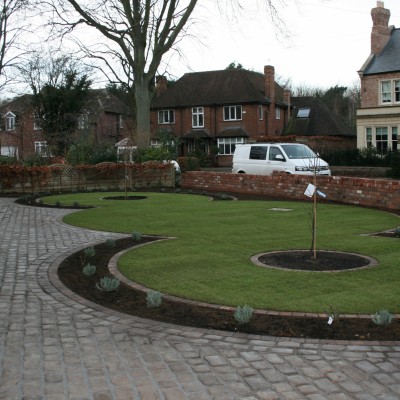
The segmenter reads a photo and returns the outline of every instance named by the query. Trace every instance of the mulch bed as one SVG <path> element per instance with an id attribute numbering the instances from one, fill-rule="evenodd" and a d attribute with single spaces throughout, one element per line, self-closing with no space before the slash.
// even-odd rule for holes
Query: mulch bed
<path id="1" fill-rule="evenodd" d="M 370 340 L 385 341 L 400 340 L 400 322 L 396 319 L 389 325 L 385 327 L 374 324 L 371 319 L 345 318 L 336 318 L 332 325 L 327 324 L 328 317 L 324 318 L 304 317 L 292 317 L 254 314 L 249 323 L 245 324 L 238 324 L 230 310 L 220 310 L 177 302 L 164 299 L 160 308 L 147 308 L 146 294 L 122 283 L 115 292 L 107 293 L 101 291 L 95 287 L 102 277 L 111 275 L 108 269 L 108 262 L 113 255 L 120 251 L 133 246 L 155 240 L 153 237 L 143 237 L 139 242 L 133 242 L 132 238 L 120 239 L 115 242 L 115 248 L 102 244 L 95 246 L 95 255 L 86 261 L 96 266 L 96 273 L 90 277 L 85 276 L 82 271 L 82 252 L 75 253 L 62 262 L 58 271 L 59 277 L 63 284 L 84 298 L 120 312 L 145 318 L 182 325 L 273 336 L 286 337 L 311 338 L 345 340 Z"/>

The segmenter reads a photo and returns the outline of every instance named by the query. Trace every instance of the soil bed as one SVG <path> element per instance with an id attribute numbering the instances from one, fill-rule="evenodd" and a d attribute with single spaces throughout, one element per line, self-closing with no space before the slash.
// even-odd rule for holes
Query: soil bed
<path id="1" fill-rule="evenodd" d="M 95 275 L 88 277 L 82 273 L 82 252 L 75 253 L 62 262 L 58 271 L 59 277 L 63 284 L 84 298 L 120 312 L 150 319 L 182 325 L 240 332 L 273 336 L 346 340 L 366 340 L 387 341 L 400 340 L 400 324 L 397 318 L 388 326 L 384 327 L 375 325 L 371 319 L 349 318 L 337 318 L 331 326 L 327 324 L 327 318 L 262 315 L 255 313 L 249 323 L 240 325 L 234 318 L 234 312 L 229 310 L 223 310 L 186 304 L 182 302 L 175 302 L 164 299 L 160 308 L 148 308 L 146 302 L 146 294 L 122 283 L 117 291 L 109 293 L 103 292 L 96 288 L 96 284 L 103 276 L 109 276 L 108 263 L 111 257 L 121 250 L 157 239 L 150 237 L 143 237 L 141 241 L 135 242 L 130 238 L 117 240 L 114 248 L 103 244 L 95 246 L 95 255 L 85 261 L 97 267 Z"/>
<path id="2" fill-rule="evenodd" d="M 258 257 L 258 261 L 262 264 L 273 267 L 285 269 L 321 272 L 322 271 L 341 271 L 360 268 L 368 266 L 372 260 L 357 254 L 329 251 L 318 250 L 316 253 L 315 259 L 313 251 L 306 251 L 300 250 L 296 251 L 279 251 L 266 253 Z"/>

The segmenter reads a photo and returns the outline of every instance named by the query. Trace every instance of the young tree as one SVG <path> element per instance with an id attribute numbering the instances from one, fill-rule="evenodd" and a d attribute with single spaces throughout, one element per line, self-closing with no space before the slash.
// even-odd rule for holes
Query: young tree
<path id="1" fill-rule="evenodd" d="M 150 143 L 150 105 L 154 88 L 154 79 L 163 57 L 179 40 L 187 31 L 190 25 L 188 22 L 199 0 L 107 0 L 48 0 L 47 4 L 52 5 L 52 12 L 58 14 L 59 22 L 52 21 L 60 27 L 64 28 L 67 33 L 83 24 L 95 29 L 103 35 L 107 46 L 106 50 L 100 51 L 85 47 L 88 52 L 106 62 L 108 66 L 110 57 L 118 60 L 120 67 L 130 82 L 134 82 L 133 89 L 134 100 L 136 105 L 136 146 L 141 147 L 147 147 Z M 277 13 L 273 5 L 273 0 L 262 0 L 269 8 L 271 16 L 277 22 Z M 227 3 L 234 7 L 241 6 L 242 0 L 236 0 Z"/>

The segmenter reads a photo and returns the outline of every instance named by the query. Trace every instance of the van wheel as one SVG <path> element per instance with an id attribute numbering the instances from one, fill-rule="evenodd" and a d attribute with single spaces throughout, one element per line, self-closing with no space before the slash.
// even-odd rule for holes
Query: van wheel
<path id="1" fill-rule="evenodd" d="M 238 171 L 239 174 L 245 174 L 245 172 L 243 171 Z"/>

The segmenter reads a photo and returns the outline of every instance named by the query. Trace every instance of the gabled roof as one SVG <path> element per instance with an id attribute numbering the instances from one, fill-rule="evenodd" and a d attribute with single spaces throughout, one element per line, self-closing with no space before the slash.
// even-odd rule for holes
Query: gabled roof
<path id="1" fill-rule="evenodd" d="M 174 108 L 198 106 L 221 105 L 255 103 L 262 103 L 266 104 L 270 103 L 270 99 L 265 96 L 265 78 L 263 74 L 256 72 L 243 69 L 229 69 L 225 70 L 188 73 L 184 75 L 164 92 L 154 99 L 152 104 L 152 108 Z M 275 91 L 276 103 L 285 104 L 283 100 L 283 90 L 279 85 L 275 84 Z"/>
<path id="2" fill-rule="evenodd" d="M 11 111 L 14 115 L 19 115 L 33 108 L 32 104 L 33 96 L 28 94 L 26 94 L 14 98 L 7 102 L 1 105 L 0 109 L 2 113 L 6 113 L 7 111 Z"/>
<path id="3" fill-rule="evenodd" d="M 363 67 L 362 71 L 364 75 L 379 74 L 381 73 L 396 72 L 400 71 L 400 29 L 393 29 L 389 40 L 379 55 L 371 55 Z"/>
<path id="4" fill-rule="evenodd" d="M 95 113 L 101 112 L 101 111 L 110 113 L 119 114 L 130 114 L 132 113 L 128 106 L 125 104 L 118 98 L 114 95 L 108 92 L 107 89 L 93 89 L 89 95 L 89 99 L 85 108 L 88 108 Z"/>
<path id="5" fill-rule="evenodd" d="M 312 136 L 356 136 L 356 133 L 331 110 L 324 104 L 320 98 L 314 97 L 292 97 L 292 106 L 294 107 L 292 111 L 292 116 L 286 129 L 283 135 Z M 309 113 L 307 118 L 299 118 L 298 113 L 299 109 L 309 109 Z"/>

